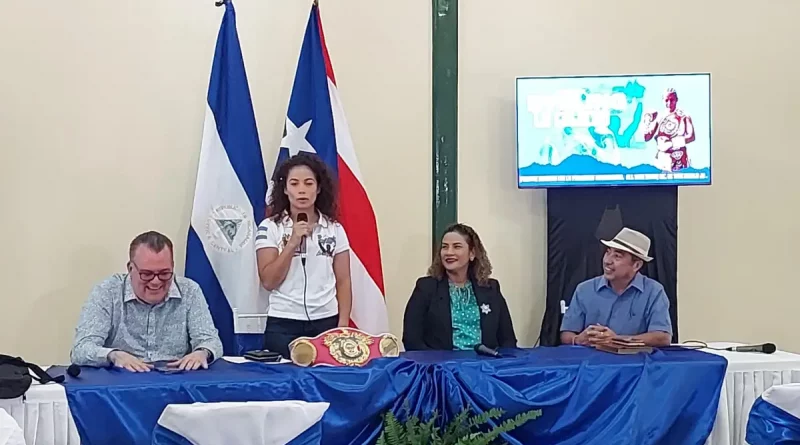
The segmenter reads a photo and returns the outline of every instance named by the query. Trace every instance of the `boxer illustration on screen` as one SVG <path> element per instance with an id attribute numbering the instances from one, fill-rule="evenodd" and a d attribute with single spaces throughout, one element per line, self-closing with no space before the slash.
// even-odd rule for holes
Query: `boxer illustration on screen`
<path id="1" fill-rule="evenodd" d="M 660 115 L 655 111 L 645 113 L 643 118 L 644 134 L 645 142 L 655 138 L 657 147 L 656 158 L 656 166 L 667 172 L 677 172 L 688 167 L 690 162 L 687 150 L 687 145 L 695 140 L 695 132 L 691 117 L 682 110 L 677 108 L 678 96 L 674 88 L 668 88 L 664 93 L 663 97 L 666 109 L 664 115 Z"/>

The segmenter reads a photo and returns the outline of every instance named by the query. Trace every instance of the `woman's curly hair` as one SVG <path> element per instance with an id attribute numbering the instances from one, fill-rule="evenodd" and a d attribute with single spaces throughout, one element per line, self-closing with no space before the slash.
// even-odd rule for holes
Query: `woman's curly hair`
<path id="1" fill-rule="evenodd" d="M 455 223 L 447 227 L 444 232 L 443 236 L 449 233 L 457 233 L 464 237 L 467 242 L 468 246 L 476 257 L 469 263 L 468 270 L 468 276 L 479 285 L 486 286 L 492 273 L 492 266 L 487 253 L 482 242 L 474 229 L 467 225 L 459 223 Z M 443 266 L 440 251 L 434 255 L 432 263 L 428 271 L 429 276 L 442 279 L 446 277 L 446 271 Z M 441 241 L 439 245 L 439 250 L 441 250 Z"/>
<path id="2" fill-rule="evenodd" d="M 289 199 L 285 191 L 287 187 L 287 179 L 291 170 L 296 167 L 301 166 L 308 167 L 314 174 L 318 188 L 315 207 L 318 212 L 335 221 L 338 217 L 338 190 L 331 171 L 321 158 L 315 154 L 301 152 L 285 161 L 278 166 L 273 176 L 274 183 L 270 193 L 270 204 L 267 210 L 267 216 L 276 221 L 280 220 L 284 213 L 290 211 L 290 204 Z"/>

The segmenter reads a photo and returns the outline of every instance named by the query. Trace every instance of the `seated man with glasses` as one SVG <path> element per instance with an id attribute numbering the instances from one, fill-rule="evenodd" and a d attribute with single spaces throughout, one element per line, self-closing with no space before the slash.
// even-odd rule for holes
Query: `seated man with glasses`
<path id="1" fill-rule="evenodd" d="M 154 362 L 168 361 L 167 366 L 182 370 L 205 368 L 222 354 L 222 345 L 201 289 L 197 283 L 184 277 L 174 277 L 173 245 L 168 237 L 153 231 L 140 234 L 130 243 L 128 274 L 115 274 L 94 287 L 81 313 L 70 358 L 73 364 L 102 367 L 110 364 L 135 372 L 151 371 Z"/>

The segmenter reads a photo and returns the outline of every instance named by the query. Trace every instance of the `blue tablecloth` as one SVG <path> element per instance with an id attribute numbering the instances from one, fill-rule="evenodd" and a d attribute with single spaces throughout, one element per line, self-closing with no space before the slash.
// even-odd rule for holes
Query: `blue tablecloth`
<path id="1" fill-rule="evenodd" d="M 364 368 L 301 368 L 293 365 L 235 364 L 217 360 L 209 370 L 170 375 L 155 372 L 135 374 L 116 369 L 83 369 L 79 378 L 67 378 L 65 385 L 68 402 L 83 444 L 149 444 L 158 418 L 168 403 L 287 400 L 326 401 L 332 404 L 323 418 L 323 444 L 362 444 L 374 442 L 382 429 L 380 414 L 389 409 L 401 416 L 405 408 L 426 417 L 435 409 L 447 419 L 468 405 L 477 412 L 500 406 L 509 417 L 531 409 L 542 409 L 542 416 L 513 431 L 506 439 L 510 444 L 654 444 L 675 445 L 703 444 L 712 430 L 727 362 L 721 357 L 690 350 L 655 351 L 652 355 L 619 356 L 581 347 L 564 347 L 508 351 L 514 356 L 498 359 L 480 357 L 472 352 L 410 352 L 397 359 L 377 359 Z"/>

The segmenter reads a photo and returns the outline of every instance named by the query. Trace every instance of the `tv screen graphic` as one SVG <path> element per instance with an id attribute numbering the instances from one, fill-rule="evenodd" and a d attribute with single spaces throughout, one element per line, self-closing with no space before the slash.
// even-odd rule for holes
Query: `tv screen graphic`
<path id="1" fill-rule="evenodd" d="M 711 183 L 711 78 L 709 73 L 601 76 L 539 77 L 521 77 L 516 79 L 518 187 L 525 188 L 666 185 L 707 185 Z"/>

